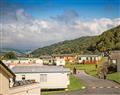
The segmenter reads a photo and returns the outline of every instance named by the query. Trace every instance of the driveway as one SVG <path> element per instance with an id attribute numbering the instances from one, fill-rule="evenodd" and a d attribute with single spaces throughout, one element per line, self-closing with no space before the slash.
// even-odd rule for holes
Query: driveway
<path id="1" fill-rule="evenodd" d="M 120 95 L 120 85 L 114 82 L 106 80 L 96 78 L 87 74 L 82 70 L 78 72 L 76 76 L 83 80 L 87 83 L 87 88 L 85 90 L 81 91 L 67 92 L 56 94 L 49 94 L 52 95 Z"/>
<path id="2" fill-rule="evenodd" d="M 120 87 L 120 85 L 112 81 L 105 80 L 103 79 L 99 79 L 94 77 L 87 74 L 82 70 L 78 72 L 76 76 L 83 80 L 87 83 L 89 89 L 90 88 L 116 88 Z"/>

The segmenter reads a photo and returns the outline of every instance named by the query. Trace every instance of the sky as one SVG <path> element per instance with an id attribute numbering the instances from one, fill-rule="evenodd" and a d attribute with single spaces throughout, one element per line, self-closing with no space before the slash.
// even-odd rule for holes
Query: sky
<path id="1" fill-rule="evenodd" d="M 32 50 L 59 42 L 61 41 L 74 39 L 80 37 L 85 36 L 89 36 L 98 35 L 109 29 L 118 25 L 120 25 L 120 0 L 0 0 L 0 27 L 1 25 L 0 34 L 0 43 L 1 47 L 13 48 L 22 50 L 26 50 L 28 49 Z"/>

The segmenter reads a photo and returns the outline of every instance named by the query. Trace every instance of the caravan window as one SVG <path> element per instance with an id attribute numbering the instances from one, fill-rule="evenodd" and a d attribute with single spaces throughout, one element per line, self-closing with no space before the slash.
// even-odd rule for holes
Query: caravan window
<path id="1" fill-rule="evenodd" d="M 47 82 L 47 74 L 40 74 L 40 82 Z"/>
<path id="2" fill-rule="evenodd" d="M 25 80 L 25 75 L 22 75 L 22 80 Z"/>

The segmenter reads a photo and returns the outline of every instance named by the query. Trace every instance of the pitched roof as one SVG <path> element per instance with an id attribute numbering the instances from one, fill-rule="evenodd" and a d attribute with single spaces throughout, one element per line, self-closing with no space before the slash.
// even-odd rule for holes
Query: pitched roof
<path id="1" fill-rule="evenodd" d="M 17 67 L 13 67 L 12 70 L 14 73 L 59 73 L 70 72 L 70 70 L 69 69 L 58 66 L 15 66 Z"/>
<path id="2" fill-rule="evenodd" d="M 39 57 L 41 58 L 39 59 L 53 59 L 53 57 L 52 56 L 44 55 Z"/>
<path id="3" fill-rule="evenodd" d="M 100 55 L 77 55 L 80 57 L 98 57 Z"/>
<path id="4" fill-rule="evenodd" d="M 68 56 L 72 57 L 75 57 L 75 54 L 52 54 L 53 58 L 54 56 L 59 57 L 70 57 Z"/>
<path id="5" fill-rule="evenodd" d="M 10 77 L 15 77 L 15 75 L 0 59 L 0 69 L 2 69 L 3 68 L 3 70 L 5 70 L 6 73 L 8 73 Z M 7 72 L 6 71 L 7 71 Z"/>

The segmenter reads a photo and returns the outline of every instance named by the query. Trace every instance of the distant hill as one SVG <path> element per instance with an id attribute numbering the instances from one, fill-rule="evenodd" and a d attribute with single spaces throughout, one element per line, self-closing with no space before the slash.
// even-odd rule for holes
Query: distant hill
<path id="1" fill-rule="evenodd" d="M 1 49 L 0 50 L 0 54 L 4 54 L 9 52 L 13 52 L 19 55 L 20 54 L 29 54 L 33 51 L 29 50 L 21 50 L 10 48 L 3 48 Z"/>
<path id="2" fill-rule="evenodd" d="M 0 54 L 4 54 L 9 52 L 13 52 L 17 54 L 23 54 L 25 53 L 21 51 L 16 49 L 10 48 L 3 48 L 0 50 Z"/>
<path id="3" fill-rule="evenodd" d="M 32 54 L 35 56 L 45 55 L 50 54 L 69 54 L 73 53 L 74 54 L 89 53 L 98 53 L 102 51 L 111 50 L 120 50 L 120 25 L 116 27 L 106 31 L 100 35 L 98 36 L 93 36 L 81 37 L 77 39 L 66 41 L 61 42 L 48 46 L 41 48 L 40 48 L 36 50 L 31 53 Z"/>

